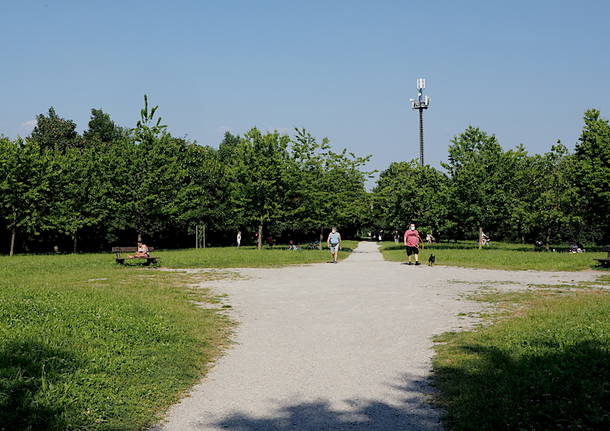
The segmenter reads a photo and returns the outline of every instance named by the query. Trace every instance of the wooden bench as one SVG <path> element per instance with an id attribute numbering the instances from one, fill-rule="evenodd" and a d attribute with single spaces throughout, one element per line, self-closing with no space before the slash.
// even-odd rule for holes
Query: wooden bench
<path id="1" fill-rule="evenodd" d="M 136 260 L 144 261 L 144 265 L 147 266 L 158 263 L 159 258 L 150 256 L 146 257 L 135 257 L 131 259 L 127 258 L 121 256 L 122 253 L 133 253 L 137 252 L 137 247 L 112 247 L 112 252 L 115 253 L 115 261 L 119 264 L 124 265 L 126 260 L 131 260 L 138 261 Z M 150 247 L 148 248 L 149 252 L 154 251 L 154 248 Z"/>
<path id="2" fill-rule="evenodd" d="M 607 258 L 597 259 L 596 259 L 600 265 L 604 267 L 610 267 L 610 247 L 605 247 L 604 246 L 603 251 L 608 252 L 608 254 Z"/>

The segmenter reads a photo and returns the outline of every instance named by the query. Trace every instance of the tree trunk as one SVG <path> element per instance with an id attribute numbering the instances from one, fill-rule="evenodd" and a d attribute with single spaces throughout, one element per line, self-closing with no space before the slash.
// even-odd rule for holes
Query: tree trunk
<path id="1" fill-rule="evenodd" d="M 262 239 L 263 229 L 263 225 L 261 222 L 258 226 L 258 232 L 257 245 L 257 249 L 260 250 L 262 249 Z"/>
<path id="2" fill-rule="evenodd" d="M 137 236 L 137 242 L 142 242 L 142 237 L 141 232 L 138 231 Z"/>
<path id="3" fill-rule="evenodd" d="M 10 256 L 13 256 L 14 254 L 14 248 L 16 236 L 16 228 L 17 227 L 13 226 L 11 232 L 10 252 Z"/>
<path id="4" fill-rule="evenodd" d="M 478 245 L 479 250 L 482 249 L 483 243 L 483 230 L 482 226 L 479 226 L 479 247 Z"/>
<path id="5" fill-rule="evenodd" d="M 203 225 L 202 228 L 203 228 L 202 237 L 203 242 L 202 247 L 203 248 L 205 249 L 206 247 L 206 225 Z"/>
<path id="6" fill-rule="evenodd" d="M 545 248 L 547 252 L 550 250 L 550 231 L 547 231 L 547 235 L 545 237 Z"/>
<path id="7" fill-rule="evenodd" d="M 319 250 L 322 250 L 323 246 L 322 247 L 323 237 L 323 227 L 320 228 L 319 243 Z"/>
<path id="8" fill-rule="evenodd" d="M 73 253 L 76 254 L 77 252 L 77 234 L 75 233 L 72 238 L 73 240 Z"/>

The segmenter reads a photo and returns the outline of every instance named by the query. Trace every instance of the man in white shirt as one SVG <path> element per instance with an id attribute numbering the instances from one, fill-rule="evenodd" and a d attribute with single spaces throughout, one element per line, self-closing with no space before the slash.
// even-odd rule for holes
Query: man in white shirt
<path id="1" fill-rule="evenodd" d="M 340 248 L 341 240 L 341 235 L 337 231 L 337 227 L 332 227 L 332 230 L 329 235 L 327 241 L 328 246 L 330 250 L 334 265 L 337 263 L 337 255 Z"/>

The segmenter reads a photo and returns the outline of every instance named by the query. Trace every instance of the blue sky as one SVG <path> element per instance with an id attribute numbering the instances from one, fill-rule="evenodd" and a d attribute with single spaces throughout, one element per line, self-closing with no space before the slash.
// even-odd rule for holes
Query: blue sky
<path id="1" fill-rule="evenodd" d="M 409 108 L 417 77 L 425 77 L 432 103 L 426 114 L 426 161 L 436 166 L 446 158 L 450 139 L 471 124 L 496 134 L 506 149 L 523 143 L 530 152 L 546 152 L 558 138 L 572 147 L 581 131 L 583 110 L 594 106 L 610 119 L 610 1 L 313 1 L 299 2 L 277 1 L 0 1 L 0 56 L 0 133 L 10 137 L 29 134 L 33 118 L 53 105 L 61 116 L 75 120 L 81 130 L 86 127 L 91 107 L 104 109 L 119 125 L 134 126 L 146 92 L 173 134 L 216 146 L 226 129 L 239 134 L 253 126 L 289 132 L 295 127 L 305 127 L 318 137 L 328 136 L 336 149 L 345 147 L 359 154 L 374 154 L 369 167 L 383 170 L 391 161 L 408 160 L 418 157 L 417 115 Z"/>

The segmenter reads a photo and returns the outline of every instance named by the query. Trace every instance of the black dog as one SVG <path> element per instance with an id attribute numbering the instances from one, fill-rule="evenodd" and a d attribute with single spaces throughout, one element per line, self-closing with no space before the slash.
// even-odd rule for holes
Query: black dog
<path id="1" fill-rule="evenodd" d="M 428 259 L 428 265 L 431 266 L 434 264 L 436 259 L 434 254 L 431 254 Z"/>

